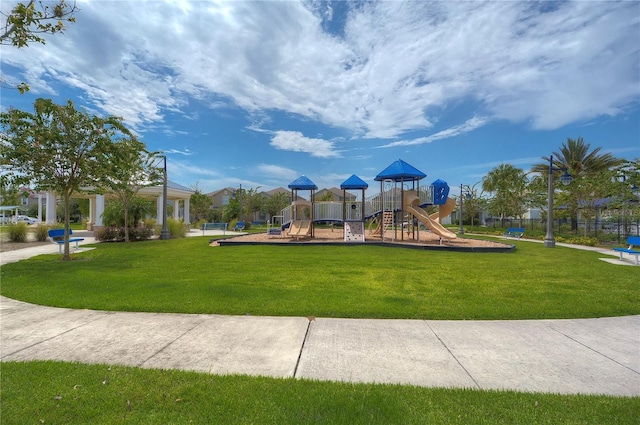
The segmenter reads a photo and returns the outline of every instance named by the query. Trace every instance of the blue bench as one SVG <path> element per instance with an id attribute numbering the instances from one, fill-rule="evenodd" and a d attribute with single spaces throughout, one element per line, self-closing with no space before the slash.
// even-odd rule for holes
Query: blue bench
<path id="1" fill-rule="evenodd" d="M 226 233 L 227 227 L 227 223 L 218 223 L 215 222 L 211 223 L 203 223 L 202 226 L 203 237 L 205 234 L 205 230 L 214 230 L 218 229 L 219 230 L 223 230 L 223 235 L 225 231 Z"/>
<path id="2" fill-rule="evenodd" d="M 245 226 L 245 222 L 238 221 L 240 222 L 237 222 L 233 229 L 233 231 L 240 231 L 244 230 Z"/>
<path id="3" fill-rule="evenodd" d="M 523 236 L 525 232 L 525 228 L 508 228 L 506 232 L 504 234 L 505 237 L 514 237 L 518 239 L 519 239 Z"/>
<path id="4" fill-rule="evenodd" d="M 638 257 L 640 256 L 640 236 L 631 236 L 627 238 L 627 244 L 629 244 L 628 248 L 616 247 L 613 248 L 614 251 L 619 252 L 620 260 L 623 260 L 623 254 L 635 255 L 635 265 L 639 265 Z"/>
<path id="5" fill-rule="evenodd" d="M 62 248 L 65 242 L 64 239 L 65 233 L 65 229 L 49 229 L 48 232 L 49 240 L 53 243 L 58 245 L 59 249 L 59 253 L 62 253 Z M 77 237 L 73 238 L 71 237 L 73 233 L 72 229 L 69 229 L 69 243 L 75 243 L 75 249 L 78 249 L 78 244 L 80 241 L 84 241 L 84 238 Z"/>

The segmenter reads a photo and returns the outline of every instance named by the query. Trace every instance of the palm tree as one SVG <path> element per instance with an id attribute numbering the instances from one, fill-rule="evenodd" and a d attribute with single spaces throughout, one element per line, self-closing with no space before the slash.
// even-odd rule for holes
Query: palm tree
<path id="1" fill-rule="evenodd" d="M 577 218 L 580 200 L 586 195 L 579 189 L 586 187 L 581 182 L 621 164 L 622 160 L 615 157 L 611 153 L 599 154 L 601 148 L 595 148 L 590 152 L 590 144 L 585 143 L 581 136 L 576 139 L 568 138 L 558 151 L 552 153 L 554 167 L 562 169 L 566 168 L 575 181 L 570 185 L 564 188 L 568 196 L 568 206 L 571 214 L 572 222 L 572 230 L 577 229 Z M 542 159 L 546 162 L 533 165 L 532 171 L 539 173 L 547 178 L 549 170 L 549 157 L 543 156 Z"/>

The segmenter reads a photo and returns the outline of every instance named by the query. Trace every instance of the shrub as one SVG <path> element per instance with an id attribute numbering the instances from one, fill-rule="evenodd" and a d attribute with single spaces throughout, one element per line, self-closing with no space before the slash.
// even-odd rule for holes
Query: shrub
<path id="1" fill-rule="evenodd" d="M 170 218 L 169 218 L 167 222 L 167 229 L 169 233 L 169 237 L 172 239 L 183 238 L 186 236 L 186 232 L 187 230 L 183 222 Z"/>
<path id="2" fill-rule="evenodd" d="M 585 237 L 575 237 L 571 238 L 567 238 L 566 242 L 572 244 L 588 246 L 597 246 L 598 244 L 598 240 L 597 238 Z"/>
<path id="3" fill-rule="evenodd" d="M 95 238 L 100 241 L 105 242 L 111 242 L 120 240 L 124 240 L 124 232 L 119 228 L 115 226 L 110 226 L 108 227 L 104 227 L 95 232 L 94 233 Z"/>
<path id="4" fill-rule="evenodd" d="M 154 231 L 153 227 L 147 227 L 143 227 L 133 228 L 129 229 L 129 237 L 131 241 L 137 241 L 150 239 L 154 235 Z"/>
<path id="5" fill-rule="evenodd" d="M 24 223 L 13 223 L 9 225 L 9 237 L 12 242 L 25 242 L 27 239 L 27 225 Z"/>
<path id="6" fill-rule="evenodd" d="M 48 231 L 49 229 L 47 225 L 44 224 L 40 224 L 36 226 L 34 231 L 37 242 L 38 241 L 42 242 L 47 241 L 48 237 Z"/>
<path id="7" fill-rule="evenodd" d="M 102 228 L 98 231 L 95 234 L 96 239 L 103 242 L 123 242 L 125 239 L 125 234 L 124 227 L 109 226 Z M 154 232 L 153 227 L 139 227 L 137 228 L 129 228 L 129 241 L 137 241 L 149 239 L 153 236 Z"/>

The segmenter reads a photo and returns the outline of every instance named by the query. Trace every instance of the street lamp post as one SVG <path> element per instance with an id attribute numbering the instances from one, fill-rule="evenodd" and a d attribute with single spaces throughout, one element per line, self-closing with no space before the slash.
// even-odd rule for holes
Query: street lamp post
<path id="1" fill-rule="evenodd" d="M 459 228 L 459 234 L 464 234 L 463 221 L 463 199 L 464 195 L 469 196 L 471 191 L 471 188 L 467 185 L 460 184 L 460 207 Z M 464 190 L 468 191 L 465 194 Z"/>
<path id="2" fill-rule="evenodd" d="M 554 171 L 564 171 L 564 174 L 560 178 L 561 183 L 566 186 L 570 184 L 572 180 L 572 176 L 567 173 L 567 168 L 553 168 L 553 155 L 551 155 L 549 161 L 548 191 L 548 202 L 547 225 L 546 235 L 544 241 L 544 246 L 548 248 L 555 248 L 555 240 L 553 232 L 553 195 Z"/>
<path id="3" fill-rule="evenodd" d="M 167 160 L 166 155 L 163 156 L 164 164 L 163 193 L 163 197 L 162 214 L 163 218 L 162 225 L 162 230 L 160 236 L 160 240 L 166 240 L 170 239 L 170 235 L 168 230 L 167 215 Z"/>

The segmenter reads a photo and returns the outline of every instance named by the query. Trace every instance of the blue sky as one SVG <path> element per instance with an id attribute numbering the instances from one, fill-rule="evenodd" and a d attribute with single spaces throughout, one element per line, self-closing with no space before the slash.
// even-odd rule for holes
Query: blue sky
<path id="1" fill-rule="evenodd" d="M 70 99 L 93 114 L 121 116 L 150 149 L 167 152 L 169 179 L 189 187 L 196 184 L 205 192 L 231 187 L 273 189 L 306 175 L 321 188 L 338 186 L 353 173 L 369 183 L 371 191 L 378 190 L 373 178 L 395 160 L 402 159 L 427 174 L 424 184 L 442 178 L 454 189 L 462 183 L 472 185 L 502 162 L 527 170 L 571 138 L 583 137 L 586 142 L 620 158 L 640 158 L 640 1 L 481 2 L 317 1 L 78 1 L 77 21 L 63 35 L 47 36 L 47 44 L 18 49 L 2 45 L 2 78 L 9 82 L 27 81 L 32 90 L 26 95 L 3 88 L 1 106 L 30 110 L 36 97 L 46 97 L 62 103 Z M 13 2 L 2 2 L 2 12 L 11 7 Z"/>

